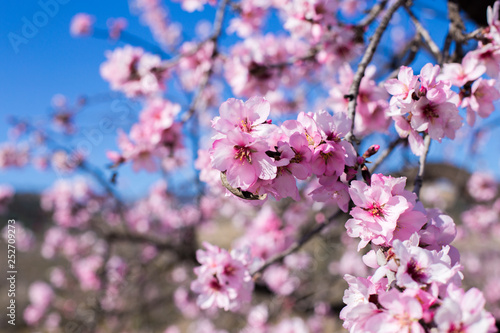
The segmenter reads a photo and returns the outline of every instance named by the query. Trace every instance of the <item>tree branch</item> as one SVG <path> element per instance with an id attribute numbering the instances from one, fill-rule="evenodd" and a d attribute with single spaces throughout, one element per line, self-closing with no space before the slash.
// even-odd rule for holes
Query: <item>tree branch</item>
<path id="1" fill-rule="evenodd" d="M 286 250 L 271 257 L 267 259 L 263 265 L 250 274 L 254 277 L 258 274 L 262 272 L 270 266 L 275 263 L 282 260 L 287 256 L 297 251 L 305 244 L 317 234 L 321 232 L 324 228 L 332 223 L 338 217 L 344 213 L 339 209 L 335 214 L 330 217 L 326 222 L 319 225 L 314 228 L 305 234 L 298 240 Z"/>
<path id="2" fill-rule="evenodd" d="M 218 40 L 221 34 L 222 30 L 222 26 L 225 14 L 226 8 L 230 1 L 231 0 L 222 0 L 216 14 L 213 27 L 214 27 L 213 33 L 207 41 L 211 40 L 214 44 L 214 46 L 211 58 L 214 59 L 218 54 Z M 194 97 L 188 110 L 184 115 L 182 119 L 182 123 L 187 122 L 194 114 L 202 98 L 201 98 L 204 90 L 208 84 L 209 79 L 213 73 L 213 62 L 210 67 L 202 78 L 195 96 Z"/>
<path id="3" fill-rule="evenodd" d="M 355 138 L 353 133 L 354 131 L 354 121 L 360 84 L 362 79 L 363 78 L 367 67 L 371 61 L 382 36 L 388 25 L 393 15 L 399 7 L 403 5 L 408 0 L 397 0 L 386 12 L 375 32 L 371 38 L 371 40 L 360 62 L 347 96 L 349 100 L 348 107 L 348 115 L 351 119 L 351 130 L 346 136 L 346 140 L 352 143 Z"/>
<path id="4" fill-rule="evenodd" d="M 417 31 L 425 42 L 427 47 L 431 53 L 438 62 L 440 62 L 442 56 L 439 48 L 434 41 L 430 35 L 430 34 L 422 25 L 418 19 L 411 10 L 407 7 L 405 7 L 405 8 L 411 19 Z"/>
<path id="5" fill-rule="evenodd" d="M 380 13 L 386 6 L 388 0 L 383 0 L 379 3 L 378 3 L 374 6 L 372 8 L 368 14 L 357 26 L 357 27 L 362 28 L 369 26 L 377 17 Z"/>
<path id="6" fill-rule="evenodd" d="M 430 135 L 426 134 L 425 133 L 424 140 L 424 151 L 420 157 L 419 164 L 419 170 L 414 182 L 414 187 L 413 192 L 419 197 L 420 190 L 423 184 L 423 180 L 425 169 L 425 165 L 431 141 Z"/>
<path id="7" fill-rule="evenodd" d="M 405 139 L 401 138 L 398 137 L 397 139 L 392 141 L 386 149 L 381 153 L 380 153 L 378 158 L 372 165 L 370 169 L 370 174 L 373 174 L 375 171 L 392 152 L 398 145 L 406 141 Z"/>
<path id="8" fill-rule="evenodd" d="M 464 35 L 463 31 L 465 30 L 465 26 L 460 15 L 460 10 L 459 5 L 457 0 L 448 0 L 448 14 L 450 21 L 450 32 L 454 40 L 458 43 L 462 43 L 467 41 L 467 37 Z"/>

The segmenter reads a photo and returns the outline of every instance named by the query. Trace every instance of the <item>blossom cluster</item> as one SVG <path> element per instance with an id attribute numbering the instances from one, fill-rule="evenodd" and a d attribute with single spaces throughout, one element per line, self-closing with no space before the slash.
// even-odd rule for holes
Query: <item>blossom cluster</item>
<path id="1" fill-rule="evenodd" d="M 164 80 L 168 77 L 168 72 L 162 68 L 162 61 L 160 57 L 146 52 L 141 47 L 134 47 L 127 45 L 122 48 L 118 48 L 113 51 L 107 51 L 106 55 L 107 61 L 102 64 L 100 68 L 101 76 L 110 83 L 112 89 L 124 92 L 128 97 L 149 96 L 157 94 L 165 90 Z"/>
<path id="2" fill-rule="evenodd" d="M 41 205 L 44 210 L 53 212 L 54 221 L 59 225 L 66 228 L 86 228 L 92 216 L 102 208 L 103 197 L 95 192 L 84 178 L 77 178 L 73 180 L 62 179 L 57 181 L 52 188 L 44 192 L 41 199 Z"/>
<path id="3" fill-rule="evenodd" d="M 127 162 L 132 162 L 132 168 L 136 171 L 143 169 L 152 172 L 158 170 L 156 158 L 160 158 L 163 169 L 167 170 L 181 163 L 179 155 L 183 147 L 182 139 L 181 124 L 175 118 L 181 109 L 180 105 L 172 103 L 168 100 L 161 98 L 153 98 L 148 100 L 146 105 L 140 115 L 139 122 L 133 125 L 128 136 L 122 131 L 119 132 L 118 145 L 122 152 L 118 153 L 112 151 L 108 152 L 108 158 L 112 160 L 115 166 Z"/>
<path id="4" fill-rule="evenodd" d="M 377 85 L 374 79 L 376 72 L 375 66 L 369 66 L 366 71 L 364 76 L 361 81 L 357 98 L 357 106 L 356 108 L 354 134 L 360 137 L 376 132 L 381 132 L 386 131 L 390 123 L 390 118 L 387 114 L 389 108 L 388 95 L 384 88 Z M 352 68 L 347 62 L 338 68 L 338 80 L 329 91 L 331 104 L 331 108 L 336 112 L 342 112 L 347 113 L 348 109 L 348 100 L 344 97 L 349 94 L 349 88 L 353 82 L 354 74 Z"/>
<path id="5" fill-rule="evenodd" d="M 321 188 L 315 192 L 328 191 L 338 193 L 346 193 L 347 187 L 340 179 L 346 180 L 345 168 L 354 167 L 358 161 L 353 146 L 342 138 L 349 132 L 350 122 L 344 113 L 330 114 L 324 110 L 314 113 L 299 113 L 297 120 L 287 120 L 279 127 L 273 124 L 268 118 L 270 111 L 270 104 L 264 98 L 254 97 L 245 102 L 231 98 L 220 106 L 220 116 L 214 119 L 213 127 L 217 132 L 211 150 L 212 167 L 224 173 L 231 187 L 261 195 L 269 193 L 278 199 L 289 197 L 299 201 L 299 193 L 295 179 L 304 180 L 314 174 L 320 179 Z M 345 195 L 339 194 L 337 200 L 341 209 L 346 210 L 348 201 Z"/>
<path id="6" fill-rule="evenodd" d="M 427 221 L 422 209 L 421 205 L 417 205 L 415 193 L 405 190 L 406 179 L 389 177 L 378 174 L 371 175 L 371 184 L 369 187 L 364 181 L 352 181 L 349 190 L 349 194 L 355 206 L 350 212 L 353 218 L 346 222 L 347 234 L 352 237 L 358 237 L 362 239 L 357 249 L 365 247 L 369 242 L 381 246 L 390 246 L 394 239 L 406 240 L 415 232 L 419 231 Z"/>
<path id="7" fill-rule="evenodd" d="M 345 275 L 349 287 L 344 296 L 345 307 L 339 316 L 345 321 L 343 326 L 351 332 L 425 332 L 435 328 L 440 332 L 449 332 L 455 330 L 466 332 L 495 332 L 495 321 L 492 315 L 484 310 L 485 298 L 479 290 L 473 288 L 466 292 L 460 287 L 462 276 L 458 251 L 448 244 L 455 238 L 456 229 L 452 219 L 436 210 L 427 210 L 416 204 L 414 194 L 404 190 L 405 179 L 396 179 L 376 174 L 372 176 L 370 186 L 358 181 L 353 181 L 349 191 L 355 206 L 350 212 L 353 218 L 345 223 L 349 236 L 362 238 L 358 249 L 370 243 L 375 247 L 362 258 L 367 266 L 376 269 L 375 273 L 367 278 Z"/>
<path id="8" fill-rule="evenodd" d="M 278 37 L 272 34 L 248 38 L 232 47 L 230 57 L 225 64 L 225 76 L 234 93 L 240 95 L 248 97 L 256 95 L 264 95 L 269 91 L 274 91 L 281 85 L 292 86 L 307 73 L 308 66 L 290 66 L 289 61 L 293 58 L 299 59 L 304 58 L 308 55 L 308 48 L 305 42 L 287 37 Z"/>
<path id="9" fill-rule="evenodd" d="M 201 266 L 195 268 L 196 280 L 192 282 L 191 289 L 198 294 L 197 304 L 203 309 L 214 307 L 222 308 L 226 310 L 234 310 L 240 307 L 242 304 L 250 302 L 254 284 L 249 271 L 254 264 L 252 257 L 247 253 L 243 251 L 233 250 L 230 252 L 208 243 L 204 243 L 206 250 L 197 250 L 197 259 Z"/>
<path id="10" fill-rule="evenodd" d="M 398 75 L 398 79 L 390 79 L 385 82 L 385 87 L 392 96 L 390 103 L 390 114 L 395 122 L 396 129 L 401 137 L 407 137 L 413 153 L 419 156 L 423 153 L 424 146 L 423 139 L 420 133 L 424 132 L 428 134 L 431 139 L 439 141 L 446 137 L 454 140 L 457 130 L 462 126 L 461 117 L 458 111 L 459 97 L 451 88 L 451 83 L 447 80 L 439 80 L 440 65 L 433 65 L 429 63 L 422 68 L 419 76 L 413 75 L 413 68 L 402 66 Z"/>

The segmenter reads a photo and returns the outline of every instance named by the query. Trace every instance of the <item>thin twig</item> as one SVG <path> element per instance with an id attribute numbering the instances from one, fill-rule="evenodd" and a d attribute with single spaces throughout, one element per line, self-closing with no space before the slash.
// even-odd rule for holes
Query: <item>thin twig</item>
<path id="1" fill-rule="evenodd" d="M 448 33 L 445 39 L 442 51 L 442 55 L 441 60 L 439 63 L 440 66 L 444 63 L 448 62 L 450 58 L 450 49 L 453 38 L 451 32 L 448 32 Z"/>
<path id="2" fill-rule="evenodd" d="M 397 139 L 392 141 L 386 149 L 381 153 L 379 155 L 378 159 L 374 162 L 369 170 L 372 175 L 375 171 L 383 162 L 392 152 L 398 145 L 406 141 L 404 140 L 406 139 L 400 138 L 398 137 Z"/>
<path id="3" fill-rule="evenodd" d="M 459 4 L 457 0 L 448 0 L 448 14 L 450 21 L 450 32 L 454 40 L 458 43 L 462 43 L 468 40 L 467 39 L 463 32 L 465 30 L 465 26 L 460 15 L 460 11 Z"/>
<path id="4" fill-rule="evenodd" d="M 209 39 L 213 42 L 214 45 L 211 57 L 213 61 L 218 54 L 218 50 L 217 43 L 222 31 L 222 26 L 225 14 L 226 8 L 230 1 L 231 0 L 222 0 L 218 9 L 216 13 L 215 19 L 213 27 L 214 27 L 213 33 Z M 194 114 L 202 98 L 201 98 L 204 90 L 208 84 L 210 78 L 213 73 L 213 67 L 214 69 L 213 63 L 204 75 L 200 83 L 197 91 L 194 97 L 188 110 L 184 115 L 182 119 L 182 123 L 184 123 L 190 119 Z"/>
<path id="5" fill-rule="evenodd" d="M 424 140 L 424 150 L 421 156 L 420 155 L 419 166 L 419 170 L 417 175 L 415 179 L 413 192 L 417 195 L 417 199 L 419 196 L 420 190 L 423 184 L 423 180 L 425 169 L 425 165 L 430 145 L 431 141 L 430 135 L 426 134 L 425 133 Z"/>
<path id="6" fill-rule="evenodd" d="M 399 7 L 403 5 L 408 0 L 397 0 L 386 12 L 372 37 L 370 42 L 360 62 L 347 96 L 349 100 L 348 107 L 348 114 L 351 119 L 351 127 L 350 131 L 346 136 L 346 140 L 353 142 L 355 138 L 353 133 L 354 131 L 354 122 L 357 103 L 357 98 L 359 93 L 359 89 L 361 81 L 364 76 L 367 67 L 371 61 L 383 34 L 387 27 L 393 15 Z"/>
<path id="7" fill-rule="evenodd" d="M 439 48 L 434 41 L 430 35 L 430 34 L 423 26 L 411 10 L 407 7 L 405 7 L 405 8 L 413 23 L 414 24 L 417 31 L 423 39 L 425 42 L 429 50 L 437 61 L 439 62 L 442 56 Z"/>
<path id="8" fill-rule="evenodd" d="M 388 0 L 383 0 L 379 3 L 378 3 L 374 6 L 372 8 L 368 14 L 357 26 L 357 27 L 362 28 L 369 26 L 377 17 L 380 13 L 386 6 Z"/>
<path id="9" fill-rule="evenodd" d="M 282 260 L 287 256 L 297 251 L 305 244 L 316 235 L 321 232 L 324 228 L 332 223 L 338 217 L 344 213 L 340 210 L 339 210 L 325 222 L 317 226 L 305 234 L 291 246 L 286 250 L 275 255 L 266 260 L 264 264 L 250 274 L 255 277 L 258 274 L 262 272 L 266 269 L 273 264 Z"/>
<path id="10" fill-rule="evenodd" d="M 386 65 L 389 69 L 394 68 L 390 74 L 383 80 L 379 84 L 379 86 L 383 87 L 384 82 L 390 79 L 397 78 L 400 71 L 400 66 L 407 66 L 412 63 L 416 56 L 420 48 L 422 38 L 419 33 L 415 33 L 413 39 L 406 44 L 404 49 L 396 56 L 395 54 L 390 62 Z M 406 53 L 407 55 L 405 59 Z"/>

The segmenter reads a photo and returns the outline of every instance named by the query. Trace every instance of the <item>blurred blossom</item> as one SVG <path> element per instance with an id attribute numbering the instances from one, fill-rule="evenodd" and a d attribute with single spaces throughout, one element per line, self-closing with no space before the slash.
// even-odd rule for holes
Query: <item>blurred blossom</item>
<path id="1" fill-rule="evenodd" d="M 75 15 L 72 19 L 70 26 L 70 32 L 72 36 L 77 37 L 87 36 L 92 34 L 92 27 L 95 21 L 95 17 L 84 13 L 80 13 Z"/>
<path id="2" fill-rule="evenodd" d="M 476 172 L 472 174 L 467 183 L 467 189 L 469 193 L 475 200 L 480 201 L 488 201 L 493 199 L 497 195 L 498 189 L 498 184 L 493 176 L 490 174 L 482 172 Z"/>

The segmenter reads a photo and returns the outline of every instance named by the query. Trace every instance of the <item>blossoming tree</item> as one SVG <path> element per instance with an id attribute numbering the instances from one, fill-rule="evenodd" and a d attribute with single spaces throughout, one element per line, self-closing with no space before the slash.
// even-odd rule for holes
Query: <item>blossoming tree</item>
<path id="1" fill-rule="evenodd" d="M 497 80 L 500 74 L 500 1 L 487 9 L 487 26 L 466 32 L 457 1 L 448 1 L 449 32 L 441 48 L 416 15 L 420 3 L 403 0 L 239 0 L 180 0 L 180 6 L 187 12 L 216 8 L 210 30 L 191 40 L 183 38 L 182 26 L 172 21 L 162 3 L 156 0 L 133 0 L 131 6 L 149 28 L 158 44 L 147 44 L 128 32 L 125 19 L 108 20 L 109 30 L 100 29 L 94 17 L 83 13 L 74 17 L 70 30 L 75 37 L 96 36 L 127 43 L 106 53 L 99 72 L 111 89 L 142 105 L 136 123 L 115 133 L 119 150 L 108 150 L 109 170 L 98 170 L 82 149 L 54 141 L 48 129 L 19 118 L 11 121 L 18 143 L 4 143 L 0 149 L 0 168 L 19 168 L 27 164 L 54 169 L 64 176 L 41 195 L 41 208 L 52 213 L 53 225 L 45 231 L 40 248 L 41 256 L 61 262 L 28 289 L 29 302 L 23 314 L 25 323 L 46 332 L 333 332 L 343 328 L 351 332 L 495 332 L 500 313 L 500 253 L 492 251 L 486 259 L 492 267 L 480 267 L 482 258 L 462 254 L 452 243 L 456 237 L 467 242 L 478 232 L 483 237 L 500 234 L 500 205 L 495 178 L 486 172 L 475 173 L 461 183 L 473 205 L 462 213 L 460 226 L 439 205 L 444 194 L 434 187 L 426 161 L 430 146 L 472 135 L 477 140 L 500 97 Z M 122 199 L 116 187 L 122 169 L 130 167 L 135 171 L 158 175 L 158 181 L 144 198 L 133 202 Z M 52 119 L 58 129 L 70 137 L 78 135 L 77 111 L 88 101 L 72 106 L 59 96 L 55 98 Z M 196 195 L 190 200 L 181 200 L 165 179 L 178 176 L 192 164 L 196 169 Z M 419 164 L 412 176 L 376 172 L 380 167 L 398 169 L 392 158 L 398 148 Z M 21 252 L 33 248 L 31 231 L 19 226 L 18 242 Z M 0 210 L 6 212 L 14 191 L 0 187 Z M 467 288 L 468 272 L 482 273 L 478 288 Z M 391 41 L 385 32 L 399 28 L 414 33 Z M 266 33 L 268 20 L 281 25 Z M 68 178 L 75 173 L 89 178 Z M 426 59 L 420 66 L 414 59 Z"/>

